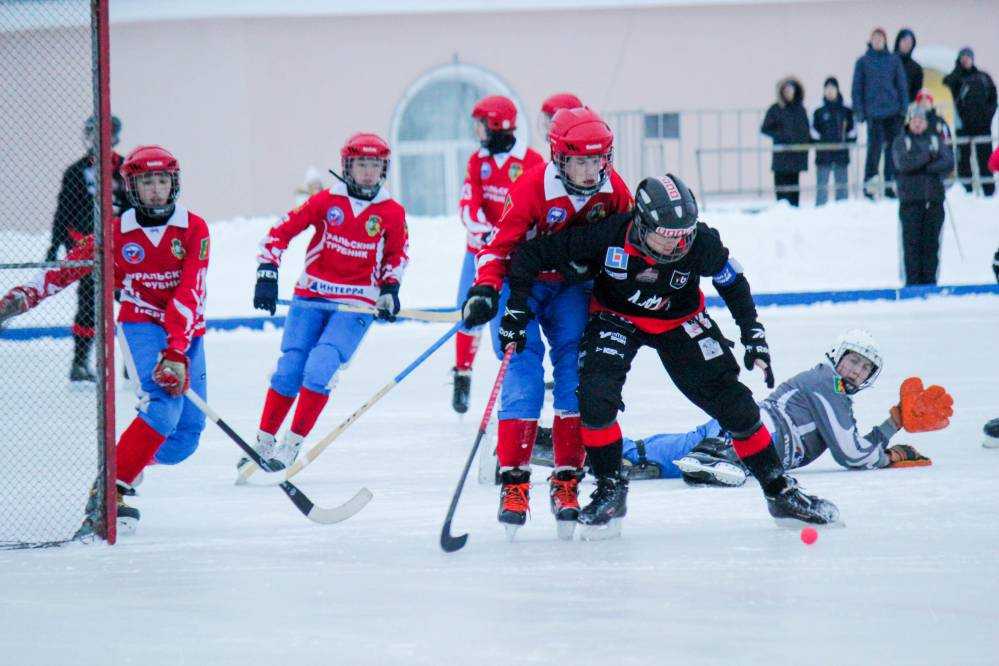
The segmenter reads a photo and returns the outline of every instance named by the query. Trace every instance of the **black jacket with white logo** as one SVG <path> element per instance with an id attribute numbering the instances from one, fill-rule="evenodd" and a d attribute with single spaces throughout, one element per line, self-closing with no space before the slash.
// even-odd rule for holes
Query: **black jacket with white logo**
<path id="1" fill-rule="evenodd" d="M 545 270 L 557 270 L 572 283 L 594 278 L 593 297 L 600 308 L 622 315 L 648 332 L 661 332 L 674 328 L 703 309 L 703 296 L 699 283 L 701 276 L 710 277 L 741 328 L 755 323 L 757 316 L 749 285 L 737 262 L 731 259 L 716 230 L 699 221 L 692 249 L 683 257 L 674 263 L 658 263 L 647 257 L 629 241 L 633 212 L 615 215 L 590 225 L 569 228 L 559 233 L 535 238 L 520 245 L 511 260 L 508 276 L 511 293 L 527 298 L 538 275 Z M 662 320 L 659 326 L 647 320 Z"/>

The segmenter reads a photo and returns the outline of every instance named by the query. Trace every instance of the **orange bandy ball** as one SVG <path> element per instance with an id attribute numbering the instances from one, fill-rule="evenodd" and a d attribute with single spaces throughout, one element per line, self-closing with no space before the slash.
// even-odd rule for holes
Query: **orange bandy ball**
<path id="1" fill-rule="evenodd" d="M 803 527 L 800 533 L 800 537 L 803 543 L 807 545 L 812 545 L 818 538 L 818 531 L 811 527 Z"/>

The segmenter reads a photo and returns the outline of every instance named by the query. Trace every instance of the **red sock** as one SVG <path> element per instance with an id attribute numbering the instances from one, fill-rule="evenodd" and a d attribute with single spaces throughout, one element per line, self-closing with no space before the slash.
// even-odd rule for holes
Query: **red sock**
<path id="1" fill-rule="evenodd" d="M 555 415 L 553 424 L 552 433 L 554 464 L 555 468 L 564 467 L 582 468 L 585 458 L 585 451 L 580 431 L 580 415 Z"/>
<path id="2" fill-rule="evenodd" d="M 591 448 L 596 448 L 608 446 L 622 439 L 622 435 L 619 424 L 616 421 L 610 425 L 602 428 L 591 428 L 583 426 L 580 430 L 581 439 L 585 446 Z"/>
<path id="3" fill-rule="evenodd" d="M 150 463 L 157 450 L 166 438 L 150 426 L 140 417 L 136 417 L 122 434 L 117 444 L 116 457 L 117 479 L 131 485 L 144 467 Z"/>
<path id="4" fill-rule="evenodd" d="M 740 459 L 744 459 L 761 451 L 770 446 L 772 441 L 771 434 L 765 426 L 761 425 L 755 432 L 745 439 L 733 438 L 733 448 Z"/>
<path id="5" fill-rule="evenodd" d="M 466 371 L 471 369 L 476 355 L 480 336 L 476 334 L 470 334 L 459 331 L 456 335 L 456 368 L 460 371 Z"/>
<path id="6" fill-rule="evenodd" d="M 537 420 L 505 419 L 498 422 L 497 453 L 500 467 L 528 467 L 529 465 L 538 426 Z"/>
<path id="7" fill-rule="evenodd" d="M 287 415 L 294 401 L 294 396 L 290 397 L 282 395 L 272 388 L 269 388 L 265 398 L 265 403 L 261 415 L 259 429 L 272 435 L 276 434 Z"/>
<path id="8" fill-rule="evenodd" d="M 291 428 L 292 432 L 303 437 L 307 436 L 315 424 L 319 416 L 329 399 L 329 395 L 318 393 L 303 387 L 299 390 L 298 403 L 292 421 Z"/>

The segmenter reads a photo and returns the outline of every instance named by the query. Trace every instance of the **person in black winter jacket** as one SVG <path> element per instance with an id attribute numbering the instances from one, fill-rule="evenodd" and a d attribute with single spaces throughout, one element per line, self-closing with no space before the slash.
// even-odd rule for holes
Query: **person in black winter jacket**
<path id="1" fill-rule="evenodd" d="M 856 121 L 867 123 L 867 150 L 864 173 L 865 195 L 872 196 L 873 180 L 878 173 L 882 150 L 885 154 L 884 176 L 886 182 L 894 181 L 894 166 L 890 153 L 892 142 L 899 133 L 908 102 L 908 84 L 901 58 L 887 50 L 887 37 L 883 28 L 876 28 L 871 35 L 867 50 L 856 62 L 852 81 L 852 100 Z M 893 192 L 889 189 L 885 192 L 890 196 Z"/>
<path id="2" fill-rule="evenodd" d="M 906 285 L 935 284 L 939 259 L 939 240 L 944 218 L 944 203 L 945 197 L 944 178 L 954 167 L 953 152 L 943 136 L 931 130 L 926 111 L 919 105 L 914 103 L 909 106 L 905 131 L 893 142 L 892 153 L 897 169 L 897 181 L 906 281 Z"/>
<path id="3" fill-rule="evenodd" d="M 803 105 L 803 88 L 800 82 L 791 76 L 778 81 L 777 90 L 777 101 L 767 110 L 760 132 L 772 138 L 775 147 L 786 144 L 801 144 L 810 142 L 810 133 L 807 113 Z M 799 206 L 799 174 L 808 168 L 808 151 L 780 151 L 774 150 L 772 158 L 772 166 L 777 200 L 786 200 L 793 206 Z"/>
<path id="4" fill-rule="evenodd" d="M 831 76 L 826 79 L 823 86 L 824 104 L 814 111 L 812 123 L 813 130 L 812 138 L 819 143 L 842 143 L 856 141 L 856 135 L 852 110 L 844 105 L 837 78 Z M 833 175 L 836 188 L 835 200 L 844 200 L 848 197 L 847 168 L 850 160 L 849 149 L 832 149 L 828 150 L 816 150 L 815 157 L 817 177 L 816 206 L 824 205 L 828 199 L 829 176 Z"/>
<path id="5" fill-rule="evenodd" d="M 992 119 L 997 109 L 997 90 L 992 78 L 975 66 L 973 49 L 965 47 L 960 50 L 953 71 L 942 80 L 949 88 L 953 97 L 958 120 L 956 131 L 958 137 L 982 137 L 991 133 Z M 990 178 L 987 165 L 992 146 L 991 140 L 975 144 L 974 151 L 980 176 L 983 180 L 983 193 L 987 196 L 992 196 L 995 190 L 994 180 Z M 972 174 L 970 162 L 972 149 L 968 143 L 958 145 L 958 174 L 961 179 L 970 179 Z M 967 192 L 971 192 L 973 188 L 971 180 L 961 180 Z"/>
<path id="6" fill-rule="evenodd" d="M 94 198 L 96 189 L 95 158 L 93 150 L 97 126 L 94 116 L 85 121 L 83 137 L 87 153 L 67 168 L 63 176 L 53 223 L 50 245 L 45 256 L 45 261 L 55 261 L 62 247 L 68 252 L 80 240 L 94 232 L 93 214 Z M 95 303 L 95 287 L 92 276 L 88 274 L 79 280 L 77 291 L 77 310 L 72 328 L 74 351 L 70 374 L 71 381 L 97 381 L 89 367 L 88 358 L 93 344 L 96 308 Z M 113 180 L 112 184 L 113 212 L 115 217 L 128 208 L 124 190 L 124 182 L 118 170 L 123 160 L 122 155 L 112 151 Z M 120 136 L 121 122 L 116 116 L 112 116 L 112 146 L 117 144 Z"/>
<path id="7" fill-rule="evenodd" d="M 907 101 L 910 103 L 914 101 L 919 90 L 923 88 L 924 73 L 920 64 L 913 59 L 912 54 L 916 46 L 916 38 L 914 32 L 908 28 L 903 28 L 898 33 L 895 40 L 893 51 L 901 60 L 906 76 L 908 87 Z"/>

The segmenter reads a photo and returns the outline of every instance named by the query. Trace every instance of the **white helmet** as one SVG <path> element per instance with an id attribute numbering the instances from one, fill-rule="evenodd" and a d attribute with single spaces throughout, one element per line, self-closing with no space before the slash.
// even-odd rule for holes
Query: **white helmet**
<path id="1" fill-rule="evenodd" d="M 868 359 L 874 366 L 868 378 L 859 385 L 854 387 L 850 382 L 844 382 L 847 394 L 853 394 L 872 385 L 876 380 L 883 367 L 883 360 L 879 344 L 867 330 L 861 329 L 851 329 L 839 335 L 833 346 L 826 355 L 834 370 L 847 352 L 854 352 Z"/>

